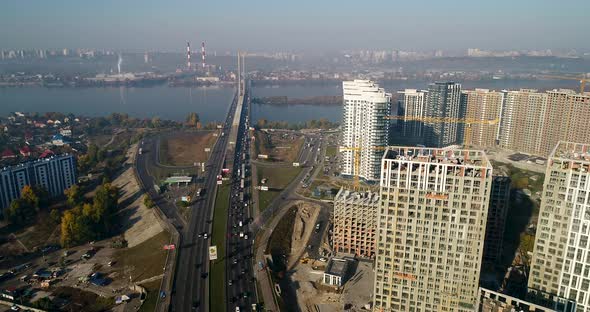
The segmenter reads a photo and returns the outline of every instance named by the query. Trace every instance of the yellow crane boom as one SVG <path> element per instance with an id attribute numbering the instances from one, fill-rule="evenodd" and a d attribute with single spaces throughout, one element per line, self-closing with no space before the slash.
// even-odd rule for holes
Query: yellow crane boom
<path id="1" fill-rule="evenodd" d="M 590 81 L 590 78 L 582 77 L 563 76 L 557 75 L 543 75 L 540 77 L 550 79 L 569 80 L 575 80 L 579 81 L 580 85 L 580 94 L 583 94 L 585 91 L 585 86 L 588 81 Z"/>

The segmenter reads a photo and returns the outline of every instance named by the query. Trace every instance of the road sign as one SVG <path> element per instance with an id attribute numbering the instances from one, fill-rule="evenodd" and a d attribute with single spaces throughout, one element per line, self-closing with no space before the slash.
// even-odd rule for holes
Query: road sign
<path id="1" fill-rule="evenodd" d="M 205 148 L 204 150 L 205 152 L 209 152 L 212 150 L 209 148 Z"/>
<path id="2" fill-rule="evenodd" d="M 212 260 L 216 260 L 217 258 L 217 247 L 215 246 L 210 246 L 209 249 L 209 259 Z"/>
<path id="3" fill-rule="evenodd" d="M 175 250 L 175 245 L 173 244 L 169 244 L 171 245 L 164 245 L 164 250 Z"/>
<path id="4" fill-rule="evenodd" d="M 263 191 L 268 191 L 269 190 L 268 186 L 260 186 L 260 190 Z"/>

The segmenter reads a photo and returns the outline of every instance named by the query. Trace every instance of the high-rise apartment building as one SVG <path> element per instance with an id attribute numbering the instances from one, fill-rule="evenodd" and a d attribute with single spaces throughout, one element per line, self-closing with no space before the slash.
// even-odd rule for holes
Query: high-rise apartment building
<path id="1" fill-rule="evenodd" d="M 488 209 L 488 216 L 486 226 L 486 231 L 484 245 L 483 261 L 492 264 L 496 264 L 501 258 L 503 241 L 510 196 L 510 189 L 511 179 L 506 176 L 494 176 L 491 189 L 489 206 Z"/>
<path id="2" fill-rule="evenodd" d="M 462 104 L 465 108 L 464 118 L 468 121 L 478 121 L 473 123 L 463 124 L 459 128 L 468 127 L 463 130 L 463 144 L 467 146 L 484 147 L 489 147 L 496 146 L 499 135 L 500 119 L 502 112 L 504 97 L 504 92 L 491 91 L 487 89 L 476 89 L 474 90 L 467 90 L 463 91 Z"/>
<path id="3" fill-rule="evenodd" d="M 25 185 L 31 185 L 40 186 L 47 190 L 51 197 L 55 197 L 63 195 L 64 190 L 70 187 L 76 183 L 76 167 L 74 155 L 64 154 L 27 162 L 0 170 L 0 215 L 8 207 L 13 200 L 19 197 L 22 189 Z"/>
<path id="4" fill-rule="evenodd" d="M 439 122 L 425 122 L 425 129 L 426 145 L 432 147 L 442 147 L 459 144 L 459 123 L 451 121 L 454 119 L 460 119 L 460 115 L 461 85 L 453 82 L 436 82 L 429 85 L 426 104 L 425 117 L 435 119 L 452 119 Z"/>
<path id="5" fill-rule="evenodd" d="M 540 93 L 535 90 L 525 89 L 518 91 L 509 91 L 505 93 L 506 98 L 505 107 L 502 117 L 502 130 L 500 134 L 500 147 L 532 154 L 541 154 L 541 141 L 544 134 L 544 128 L 546 124 L 547 98 L 547 93 Z"/>
<path id="6" fill-rule="evenodd" d="M 502 115 L 499 142 L 500 147 L 536 155 L 548 156 L 559 141 L 590 142 L 590 133 L 587 126 L 590 115 L 590 95 L 577 93 L 571 90 L 556 90 L 545 92 L 537 92 L 536 90 L 522 89 L 518 91 L 506 91 L 505 96 L 505 101 Z"/>
<path id="7" fill-rule="evenodd" d="M 479 280 L 492 177 L 492 167 L 483 151 L 469 150 L 408 147 L 389 148 L 383 158 L 380 186 L 381 199 L 377 219 L 377 242 L 374 291 L 375 311 L 473 311 L 477 305 Z"/>
<path id="8" fill-rule="evenodd" d="M 368 181 L 375 181 L 379 179 L 380 166 L 383 150 L 375 147 L 382 147 L 387 146 L 389 137 L 389 120 L 385 117 L 390 114 L 391 106 L 391 94 L 387 93 L 374 82 L 366 80 L 343 81 L 343 105 L 342 138 L 340 151 L 342 157 L 341 174 L 351 176 L 356 175 Z"/>
<path id="9" fill-rule="evenodd" d="M 424 90 L 406 89 L 403 91 L 399 91 L 398 116 L 402 116 L 401 130 L 401 134 L 406 137 L 409 136 L 418 138 L 423 136 L 423 123 L 420 119 L 424 118 L 425 114 L 425 109 L 426 99 L 428 92 Z"/>
<path id="10" fill-rule="evenodd" d="M 530 291 L 539 291 L 551 294 L 560 299 L 555 302 L 557 310 L 561 311 L 568 310 L 562 305 L 571 305 L 571 301 L 575 301 L 577 306 L 575 312 L 590 312 L 590 164 L 590 144 L 572 143 L 562 141 L 557 144 L 549 158 L 546 171 L 532 262 L 528 284 Z"/>
<path id="11" fill-rule="evenodd" d="M 334 250 L 338 252 L 342 252 L 366 258 L 373 258 L 375 251 L 375 235 L 377 227 L 376 223 L 379 200 L 379 194 L 368 192 L 357 192 L 341 189 L 334 198 L 334 227 L 333 242 Z"/>

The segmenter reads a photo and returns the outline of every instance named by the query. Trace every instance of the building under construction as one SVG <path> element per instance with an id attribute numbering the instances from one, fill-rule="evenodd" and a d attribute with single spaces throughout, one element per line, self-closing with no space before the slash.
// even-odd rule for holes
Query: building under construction
<path id="1" fill-rule="evenodd" d="M 374 258 L 375 248 L 375 235 L 377 227 L 376 222 L 379 199 L 379 194 L 370 192 L 357 192 L 341 189 L 334 199 L 334 229 L 333 242 L 334 250 L 342 253 L 353 254 L 359 257 L 370 258 Z"/>
<path id="2" fill-rule="evenodd" d="M 380 202 L 377 217 L 377 232 L 374 294 L 375 306 L 374 311 L 472 311 L 477 307 L 479 281 L 490 193 L 492 184 L 492 167 L 484 151 L 444 148 L 392 147 L 387 150 L 382 161 L 380 188 Z"/>
<path id="3" fill-rule="evenodd" d="M 501 258 L 503 243 L 506 220 L 509 207 L 511 178 L 505 176 L 494 176 L 491 189 L 490 202 L 488 209 L 488 215 L 484 247 L 483 261 L 490 264 L 497 264 Z"/>

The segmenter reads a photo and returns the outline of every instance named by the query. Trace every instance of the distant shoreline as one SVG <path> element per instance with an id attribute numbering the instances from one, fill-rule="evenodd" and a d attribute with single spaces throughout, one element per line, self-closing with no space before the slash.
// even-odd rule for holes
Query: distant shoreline
<path id="1" fill-rule="evenodd" d="M 272 97 L 261 97 L 252 99 L 252 104 L 281 106 L 296 105 L 324 106 L 342 106 L 342 96 L 319 96 L 300 98 L 290 98 L 286 96 L 274 96 Z"/>

